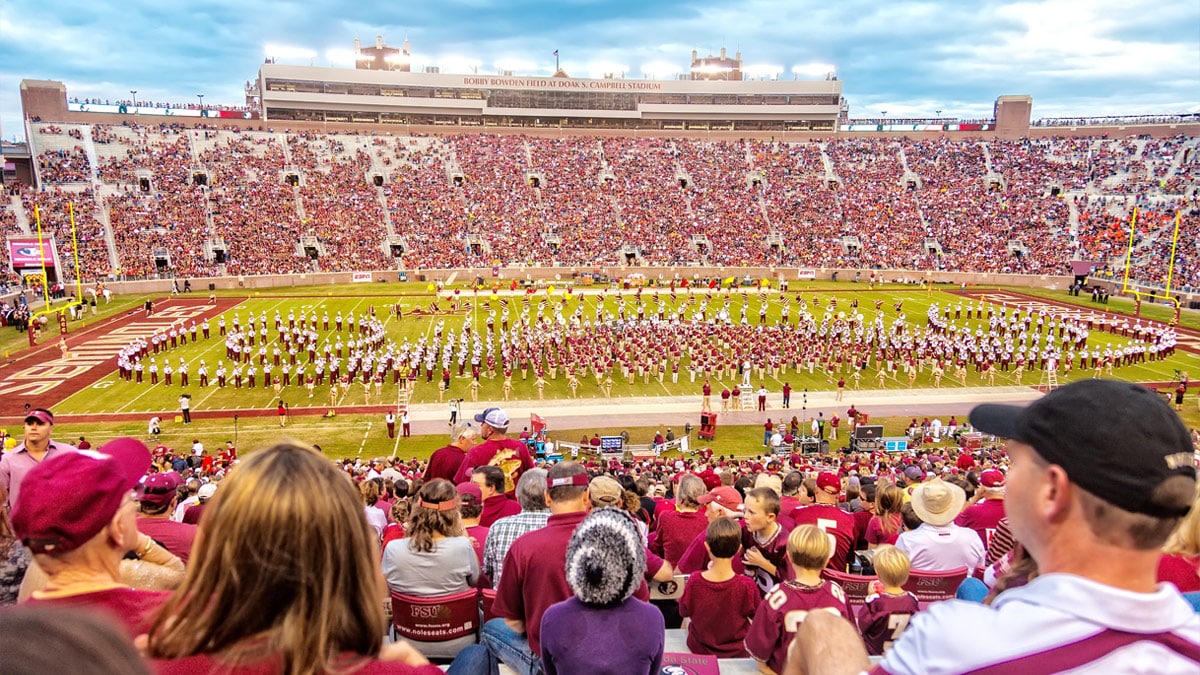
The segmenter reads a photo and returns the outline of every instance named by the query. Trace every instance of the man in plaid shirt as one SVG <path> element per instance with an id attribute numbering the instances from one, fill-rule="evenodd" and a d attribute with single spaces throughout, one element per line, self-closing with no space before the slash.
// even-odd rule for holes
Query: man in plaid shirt
<path id="1" fill-rule="evenodd" d="M 518 501 L 522 509 L 521 513 L 498 519 L 490 526 L 484 547 L 483 560 L 483 572 L 492 582 L 492 587 L 496 589 L 499 585 L 504 559 L 514 541 L 523 534 L 544 527 L 550 514 L 545 499 L 545 494 L 547 487 L 547 472 L 542 469 L 530 469 L 524 473 L 518 481 L 515 490 Z"/>

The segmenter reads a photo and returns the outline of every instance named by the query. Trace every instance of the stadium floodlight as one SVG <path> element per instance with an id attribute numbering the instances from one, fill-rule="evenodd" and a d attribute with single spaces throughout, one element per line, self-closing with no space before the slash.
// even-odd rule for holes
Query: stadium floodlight
<path id="1" fill-rule="evenodd" d="M 641 66 L 641 71 L 643 75 L 651 79 L 662 78 L 673 78 L 684 70 L 675 64 L 662 61 L 654 61 Z"/>
<path id="2" fill-rule="evenodd" d="M 307 48 L 284 45 L 270 44 L 264 45 L 264 52 L 266 56 L 277 59 L 313 59 L 317 57 L 317 51 Z"/>
<path id="3" fill-rule="evenodd" d="M 385 57 L 385 60 L 390 63 L 397 64 L 401 64 L 401 65 L 410 63 L 411 58 L 410 55 L 402 52 L 396 52 Z"/>
<path id="4" fill-rule="evenodd" d="M 743 73 L 749 77 L 754 78 L 766 78 L 775 79 L 784 71 L 783 66 L 767 64 L 753 64 L 742 67 Z"/>
<path id="5" fill-rule="evenodd" d="M 792 67 L 791 72 L 797 76 L 814 78 L 821 77 L 825 77 L 836 72 L 836 66 L 827 63 L 817 62 L 808 62 L 810 63 L 797 64 Z"/>
<path id="6" fill-rule="evenodd" d="M 712 74 L 719 73 L 723 73 L 731 71 L 731 67 L 714 64 L 703 64 L 703 65 L 691 68 L 693 72 Z"/>

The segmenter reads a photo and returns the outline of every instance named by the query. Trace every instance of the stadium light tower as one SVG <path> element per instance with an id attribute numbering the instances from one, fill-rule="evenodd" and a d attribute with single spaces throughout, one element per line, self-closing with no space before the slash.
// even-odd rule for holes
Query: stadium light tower
<path id="1" fill-rule="evenodd" d="M 129 90 L 132 96 L 132 103 L 135 108 L 137 106 L 137 102 L 136 97 L 137 91 L 138 90 L 134 89 L 133 90 Z"/>
<path id="2" fill-rule="evenodd" d="M 942 110 L 938 109 L 940 110 L 935 110 L 936 115 L 939 119 L 941 117 L 942 111 Z"/>
<path id="3" fill-rule="evenodd" d="M 204 109 L 203 100 L 205 95 L 202 93 L 198 93 L 197 96 L 199 100 L 200 109 L 202 110 Z"/>

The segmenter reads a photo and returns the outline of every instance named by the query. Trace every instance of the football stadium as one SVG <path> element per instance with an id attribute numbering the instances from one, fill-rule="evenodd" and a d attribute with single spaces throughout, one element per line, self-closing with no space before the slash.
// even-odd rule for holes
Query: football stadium
<path id="1" fill-rule="evenodd" d="M 1195 475 L 1200 403 L 1192 378 L 1200 374 L 1200 114 L 1033 119 L 1033 97 L 997 92 L 991 118 L 853 116 L 838 76 L 789 80 L 746 77 L 741 53 L 691 54 L 691 70 L 675 80 L 439 72 L 410 69 L 409 47 L 355 43 L 353 68 L 262 62 L 237 102 L 80 98 L 60 81 L 25 79 L 19 88 L 26 144 L 3 144 L 0 269 L 0 420 L 6 509 L 0 541 L 41 567 L 20 596 L 32 605 L 84 607 L 69 585 L 73 548 L 131 554 L 107 580 L 144 597 L 103 600 L 98 630 L 150 635 L 150 672 L 629 672 L 716 673 L 793 672 L 809 638 L 840 646 L 850 623 L 849 660 L 887 673 L 1023 669 L 1084 631 L 1017 654 L 950 652 L 926 664 L 904 626 L 929 611 L 920 640 L 953 617 L 986 633 L 991 619 L 929 606 L 972 595 L 1017 617 L 1035 585 L 1054 598 L 1054 571 L 1089 576 L 1066 562 L 1048 532 L 1089 517 L 1059 504 L 1053 518 L 1030 507 L 1067 498 L 1034 494 L 1026 466 L 1050 466 L 1049 478 L 1126 515 L 1167 513 L 1101 492 L 1158 494 L 1150 474 Z M 375 556 L 335 563 L 388 586 L 356 625 L 344 607 L 380 589 L 343 583 L 303 608 L 277 585 L 327 585 L 318 537 L 345 537 L 343 486 L 370 527 L 351 527 Z M 1069 663 L 1117 671 L 1172 644 L 1163 672 L 1200 663 L 1193 613 L 1176 624 Z M 50 489 L 98 504 L 134 486 L 103 478 L 126 455 L 140 461 L 138 537 L 77 510 L 56 530 Z M 1157 578 L 1199 592 L 1200 517 L 1189 515 L 1172 537 Z M 280 617 L 338 616 L 309 632 L 195 603 L 196 594 L 275 606 Z M 1020 426 L 997 426 L 984 414 L 998 404 L 1027 407 Z M 256 541 L 292 559 L 239 570 Z M 1007 476 L 1024 485 L 1021 516 L 1005 517 Z M 64 483 L 81 456 L 94 460 L 87 489 Z M 1159 547 L 1087 540 L 1079 551 Z M 224 611 L 247 633 L 216 635 Z M 258 635 L 276 652 L 249 649 L 237 639 Z M 1092 441 L 1085 460 L 1060 448 Z M 953 552 L 925 539 L 956 536 Z M 626 631 L 583 641 L 581 631 Z M 344 635 L 380 629 L 365 643 Z"/>

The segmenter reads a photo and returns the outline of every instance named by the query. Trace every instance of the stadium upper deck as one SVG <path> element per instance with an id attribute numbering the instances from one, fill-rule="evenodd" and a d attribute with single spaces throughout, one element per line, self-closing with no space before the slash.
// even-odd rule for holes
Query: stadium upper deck
<path id="1" fill-rule="evenodd" d="M 536 127 L 578 127 L 608 129 L 692 129 L 834 131 L 843 108 L 840 80 L 743 81 L 602 79 L 420 73 L 266 64 L 262 65 L 251 95 L 259 98 L 264 119 L 381 124 Z"/>

